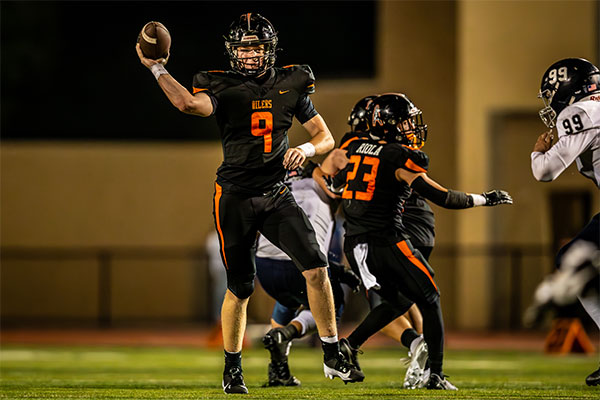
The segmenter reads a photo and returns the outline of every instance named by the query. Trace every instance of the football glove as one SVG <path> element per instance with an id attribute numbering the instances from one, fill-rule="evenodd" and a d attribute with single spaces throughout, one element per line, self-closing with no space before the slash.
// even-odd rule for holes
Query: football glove
<path id="1" fill-rule="evenodd" d="M 502 204 L 512 204 L 513 200 L 511 196 L 506 191 L 500 190 L 491 190 L 481 194 L 485 198 L 486 202 L 483 206 L 496 206 Z"/>
<path id="2" fill-rule="evenodd" d="M 334 185 L 333 179 L 332 177 L 327 175 L 323 175 L 323 178 L 329 191 L 337 195 L 342 195 L 344 188 L 343 184 L 340 188 L 335 188 Z"/>

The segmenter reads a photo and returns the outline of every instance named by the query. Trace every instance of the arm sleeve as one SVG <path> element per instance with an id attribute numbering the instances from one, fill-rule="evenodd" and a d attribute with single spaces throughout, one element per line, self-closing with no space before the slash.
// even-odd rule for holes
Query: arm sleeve
<path id="1" fill-rule="evenodd" d="M 453 190 L 443 191 L 432 186 L 420 176 L 412 181 L 411 187 L 415 190 L 422 196 L 439 206 L 449 209 L 462 209 L 474 207 L 473 197 L 463 192 Z"/>

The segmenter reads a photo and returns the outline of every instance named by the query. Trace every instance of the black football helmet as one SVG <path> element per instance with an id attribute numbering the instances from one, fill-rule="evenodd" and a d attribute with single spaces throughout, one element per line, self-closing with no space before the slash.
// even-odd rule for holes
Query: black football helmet
<path id="1" fill-rule="evenodd" d="M 554 128 L 558 114 L 569 105 L 595 93 L 600 93 L 600 70 L 587 60 L 580 58 L 567 58 L 554 63 L 547 70 L 544 74 L 542 79 L 540 91 L 537 97 L 541 98 L 545 106 L 539 113 L 540 117 L 546 126 L 550 128 Z"/>
<path id="2" fill-rule="evenodd" d="M 366 96 L 357 102 L 352 109 L 348 118 L 348 123 L 350 126 L 352 132 L 365 132 L 369 131 L 370 127 L 370 120 L 371 118 L 367 110 L 368 106 L 377 96 Z"/>
<path id="3" fill-rule="evenodd" d="M 255 76 L 259 75 L 273 66 L 275 62 L 278 39 L 274 26 L 265 18 L 259 14 L 253 13 L 247 13 L 242 15 L 230 25 L 228 33 L 224 36 L 226 50 L 230 60 L 230 65 L 233 70 L 248 76 Z M 245 62 L 249 58 L 242 58 L 238 57 L 237 49 L 244 46 L 262 46 L 264 49 L 264 55 L 259 55 L 251 58 L 257 59 L 258 68 L 248 68 Z"/>
<path id="4" fill-rule="evenodd" d="M 384 140 L 390 143 L 400 143 L 415 149 L 420 149 L 424 145 L 427 138 L 427 126 L 423 122 L 422 112 L 403 94 L 397 93 L 390 93 L 377 96 L 369 105 L 369 111 L 371 114 L 371 124 L 370 135 L 377 140 Z"/>

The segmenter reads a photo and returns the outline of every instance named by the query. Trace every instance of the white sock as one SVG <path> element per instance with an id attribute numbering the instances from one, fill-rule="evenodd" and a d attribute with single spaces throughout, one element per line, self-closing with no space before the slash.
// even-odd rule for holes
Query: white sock
<path id="1" fill-rule="evenodd" d="M 300 337 L 304 336 L 307 333 L 316 330 L 316 322 L 310 310 L 303 310 L 291 321 L 296 321 L 300 324 L 302 328 L 300 333 Z"/>
<path id="2" fill-rule="evenodd" d="M 323 343 L 328 343 L 332 344 L 338 342 L 338 336 L 336 335 L 332 336 L 330 336 L 320 337 L 321 341 L 325 342 Z"/>

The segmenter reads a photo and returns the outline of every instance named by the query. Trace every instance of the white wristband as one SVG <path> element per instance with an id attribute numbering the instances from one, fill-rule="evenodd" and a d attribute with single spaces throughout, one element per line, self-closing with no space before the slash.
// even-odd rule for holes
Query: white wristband
<path id="1" fill-rule="evenodd" d="M 302 150 L 305 154 L 307 158 L 314 156 L 316 151 L 314 146 L 312 143 L 308 142 L 305 143 L 299 146 L 297 146 L 297 148 Z"/>
<path id="2" fill-rule="evenodd" d="M 473 200 L 473 203 L 474 207 L 480 206 L 484 206 L 486 203 L 486 199 L 484 196 L 477 194 L 470 194 Z"/>
<path id="3" fill-rule="evenodd" d="M 165 74 L 169 74 L 168 72 L 162 64 L 158 63 L 157 64 L 153 64 L 150 68 L 150 70 L 153 74 L 155 77 L 157 81 L 161 75 Z"/>

